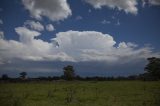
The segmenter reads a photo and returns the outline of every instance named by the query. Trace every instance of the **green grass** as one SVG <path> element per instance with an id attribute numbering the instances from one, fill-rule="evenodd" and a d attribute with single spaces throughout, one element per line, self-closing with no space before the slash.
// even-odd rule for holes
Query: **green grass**
<path id="1" fill-rule="evenodd" d="M 0 84 L 0 106 L 160 106 L 160 82 L 156 82 L 130 81 L 112 81 L 96 82 L 92 81 L 88 82 L 75 81 L 71 82 L 60 81 L 56 82 L 41 82 L 35 83 L 37 82 L 25 83 L 6 83 Z"/>

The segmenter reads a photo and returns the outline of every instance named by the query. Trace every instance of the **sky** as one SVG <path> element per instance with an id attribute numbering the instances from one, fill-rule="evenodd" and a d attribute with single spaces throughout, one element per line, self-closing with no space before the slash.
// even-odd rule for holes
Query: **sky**
<path id="1" fill-rule="evenodd" d="M 63 74 L 63 67 L 67 65 L 73 65 L 77 74 L 83 76 L 121 76 L 136 75 L 144 72 L 144 68 L 147 63 L 147 58 L 152 57 L 160 57 L 160 47 L 159 43 L 160 39 L 160 0 L 85 0 L 14 0 L 0 0 L 0 75 L 7 74 L 12 77 L 18 77 L 20 72 L 25 71 L 27 72 L 29 77 L 48 76 L 55 76 Z"/>

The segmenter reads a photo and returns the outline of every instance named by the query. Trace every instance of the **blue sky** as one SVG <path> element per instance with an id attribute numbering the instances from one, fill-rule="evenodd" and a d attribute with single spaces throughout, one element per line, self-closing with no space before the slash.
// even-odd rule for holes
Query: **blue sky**
<path id="1" fill-rule="evenodd" d="M 146 58 L 153 56 L 159 57 L 160 45 L 159 46 L 160 32 L 160 4 L 159 0 L 148 0 L 144 1 L 138 0 L 121 0 L 124 2 L 117 2 L 114 0 L 67 0 L 59 0 L 58 2 L 54 0 L 39 1 L 35 0 L 1 0 L 0 3 L 0 35 L 4 37 L 0 39 L 0 74 L 8 74 L 11 76 L 16 76 L 19 72 L 24 70 L 28 72 L 30 76 L 51 75 L 61 75 L 63 66 L 70 64 L 74 66 L 78 74 L 85 76 L 96 76 L 94 75 L 110 76 L 127 75 L 143 73 L 143 68 L 147 62 Z M 51 26 L 50 30 L 46 29 L 47 24 Z M 31 3 L 35 4 L 31 7 L 30 7 Z M 16 44 L 12 42 L 10 41 L 16 41 Z M 40 10 L 40 14 L 36 12 Z M 67 39 L 71 39 L 70 43 Z M 59 44 L 54 48 L 55 44 Z M 120 64 L 124 60 L 124 63 Z"/>

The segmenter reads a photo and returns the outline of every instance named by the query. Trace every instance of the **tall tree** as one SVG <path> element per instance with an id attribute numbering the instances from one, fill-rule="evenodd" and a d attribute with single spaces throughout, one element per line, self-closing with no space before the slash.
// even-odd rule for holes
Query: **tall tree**
<path id="1" fill-rule="evenodd" d="M 146 65 L 145 70 L 145 72 L 146 70 L 148 74 L 153 77 L 157 79 L 160 79 L 160 58 L 152 57 L 153 58 L 148 58 L 149 63 Z"/>
<path id="2" fill-rule="evenodd" d="M 69 65 L 63 68 L 64 72 L 64 78 L 67 80 L 73 80 L 75 77 L 75 72 L 73 68 L 73 66 Z"/>
<path id="3" fill-rule="evenodd" d="M 21 78 L 24 79 L 26 78 L 27 74 L 26 72 L 21 72 L 20 75 Z"/>

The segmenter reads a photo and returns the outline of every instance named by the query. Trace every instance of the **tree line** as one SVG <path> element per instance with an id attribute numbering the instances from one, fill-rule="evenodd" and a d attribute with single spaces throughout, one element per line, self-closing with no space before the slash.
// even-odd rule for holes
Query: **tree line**
<path id="1" fill-rule="evenodd" d="M 44 80 L 48 81 L 57 80 L 66 80 L 70 81 L 75 80 L 90 81 L 94 80 L 95 81 L 104 81 L 121 80 L 160 80 L 160 58 L 153 57 L 146 59 L 148 60 L 148 64 L 145 66 L 144 71 L 146 71 L 142 74 L 138 75 L 133 75 L 125 77 L 124 76 L 112 77 L 103 77 L 99 76 L 89 77 L 82 77 L 78 75 L 76 75 L 75 71 L 73 66 L 69 65 L 63 68 L 64 72 L 63 70 L 63 75 L 61 76 L 56 76 L 50 77 L 52 76 L 45 77 L 31 78 L 27 78 L 27 74 L 28 73 L 24 72 L 19 73 L 20 77 L 18 78 L 9 78 L 7 74 L 3 74 L 0 80 L 3 81 L 7 80 L 10 81 L 31 81 L 35 80 L 39 81 Z"/>

